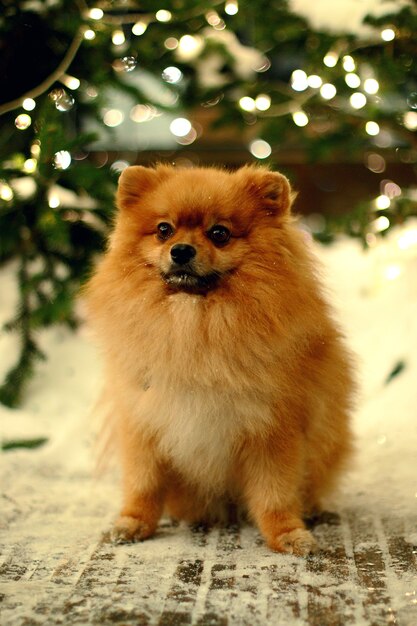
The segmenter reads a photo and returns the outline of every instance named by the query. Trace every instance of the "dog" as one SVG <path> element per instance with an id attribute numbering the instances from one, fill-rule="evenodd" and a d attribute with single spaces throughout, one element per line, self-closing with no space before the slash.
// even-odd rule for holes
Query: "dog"
<path id="1" fill-rule="evenodd" d="M 178 168 L 160 163 L 155 167 L 129 166 L 120 175 L 117 196 L 118 210 L 107 250 L 85 290 L 88 316 L 103 353 L 105 373 L 103 400 L 106 405 L 111 438 L 118 449 L 122 472 L 123 507 L 111 533 L 116 542 L 137 541 L 153 536 L 163 512 L 191 523 L 216 520 L 229 501 L 244 509 L 272 550 L 304 556 L 317 550 L 317 542 L 302 519 L 320 508 L 321 499 L 332 491 L 352 456 L 353 440 L 350 419 L 355 386 L 351 356 L 324 296 L 312 251 L 291 212 L 293 193 L 285 176 L 258 166 L 246 166 L 234 172 L 216 168 Z"/>

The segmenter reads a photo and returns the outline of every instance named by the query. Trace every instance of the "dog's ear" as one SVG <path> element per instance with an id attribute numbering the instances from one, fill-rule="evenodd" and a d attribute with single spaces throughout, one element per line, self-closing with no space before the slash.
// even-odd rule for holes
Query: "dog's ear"
<path id="1" fill-rule="evenodd" d="M 264 209 L 269 215 L 285 215 L 290 213 L 292 203 L 296 195 L 291 189 L 288 179 L 282 173 L 269 171 L 265 168 L 249 166 L 241 169 L 237 173 L 241 178 L 245 186 L 246 192 L 258 203 L 260 208 Z"/>
<path id="2" fill-rule="evenodd" d="M 118 181 L 117 202 L 118 207 L 122 210 L 131 209 L 137 207 L 143 195 L 150 191 L 166 178 L 172 174 L 172 167 L 164 165 L 159 165 L 155 168 L 151 168 L 140 166 L 131 166 L 126 168 L 121 174 Z"/>

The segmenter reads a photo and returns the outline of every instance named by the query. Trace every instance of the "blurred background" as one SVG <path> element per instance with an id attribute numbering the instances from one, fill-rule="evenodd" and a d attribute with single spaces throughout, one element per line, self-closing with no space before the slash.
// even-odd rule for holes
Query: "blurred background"
<path id="1" fill-rule="evenodd" d="M 13 313 L 3 327 L 17 338 L 16 349 L 0 387 L 0 401 L 7 406 L 18 406 L 37 361 L 44 355 L 36 340 L 38 330 L 57 323 L 77 327 L 74 299 L 97 254 L 101 253 L 111 220 L 117 177 L 127 165 L 167 162 L 180 166 L 213 165 L 235 168 L 246 163 L 262 163 L 286 173 L 299 193 L 294 210 L 302 215 L 302 226 L 316 239 L 329 245 L 340 236 L 357 238 L 365 249 L 375 247 L 395 228 L 402 227 L 394 241 L 396 259 L 417 249 L 417 229 L 413 220 L 417 213 L 417 3 L 413 0 L 315 0 L 232 0 L 209 2 L 190 0 L 96 0 L 4 0 L 0 2 L 0 265 L 11 268 L 19 286 Z M 401 269 L 393 262 L 385 268 L 386 280 L 395 280 Z"/>

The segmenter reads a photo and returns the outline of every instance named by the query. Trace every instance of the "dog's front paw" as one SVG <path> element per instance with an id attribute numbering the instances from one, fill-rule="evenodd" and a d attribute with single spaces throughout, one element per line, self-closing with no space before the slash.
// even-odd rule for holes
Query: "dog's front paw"
<path id="1" fill-rule="evenodd" d="M 315 552 L 318 550 L 318 545 L 314 537 L 309 531 L 302 528 L 296 528 L 275 537 L 269 544 L 272 549 L 279 552 L 291 554 L 298 556 L 306 556 Z"/>
<path id="2" fill-rule="evenodd" d="M 142 519 L 140 518 L 129 516 L 119 516 L 110 532 L 110 538 L 111 542 L 118 544 L 138 542 L 148 538 L 154 534 L 155 530 L 155 525 L 151 525 Z"/>

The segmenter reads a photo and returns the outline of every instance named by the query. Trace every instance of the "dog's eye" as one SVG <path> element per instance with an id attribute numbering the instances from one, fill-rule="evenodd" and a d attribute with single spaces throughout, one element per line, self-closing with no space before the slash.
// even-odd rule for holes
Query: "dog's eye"
<path id="1" fill-rule="evenodd" d="M 157 235 L 160 240 L 166 240 L 172 236 L 174 232 L 173 228 L 169 223 L 163 222 L 157 225 Z"/>
<path id="2" fill-rule="evenodd" d="M 214 225 L 207 233 L 208 237 L 215 243 L 220 244 L 224 244 L 228 242 L 231 236 L 231 232 L 225 226 L 219 225 Z"/>

